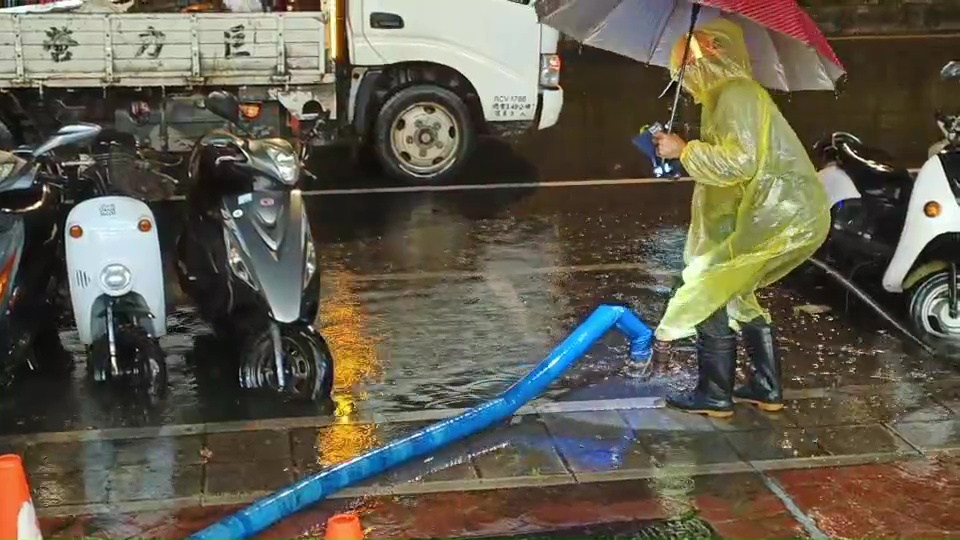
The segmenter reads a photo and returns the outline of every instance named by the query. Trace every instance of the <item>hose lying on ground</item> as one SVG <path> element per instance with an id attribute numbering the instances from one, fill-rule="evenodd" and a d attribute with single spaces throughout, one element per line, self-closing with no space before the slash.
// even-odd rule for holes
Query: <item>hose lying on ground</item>
<path id="1" fill-rule="evenodd" d="M 625 307 L 604 305 L 598 308 L 534 369 L 499 396 L 458 416 L 436 423 L 407 437 L 313 475 L 275 493 L 193 535 L 191 539 L 227 540 L 248 538 L 287 517 L 325 498 L 339 490 L 374 476 L 416 457 L 432 453 L 445 446 L 476 433 L 510 417 L 525 404 L 535 398 L 560 376 L 600 338 L 615 327 L 630 340 L 630 355 L 634 361 L 649 362 L 652 355 L 653 333 L 635 314 Z"/>
<path id="2" fill-rule="evenodd" d="M 931 346 L 925 343 L 905 326 L 893 317 L 865 292 L 854 284 L 848 279 L 830 265 L 816 258 L 811 258 L 807 261 L 825 272 L 828 276 L 832 277 L 880 315 L 885 321 L 895 329 L 904 335 L 930 355 L 935 356 L 935 351 Z"/>

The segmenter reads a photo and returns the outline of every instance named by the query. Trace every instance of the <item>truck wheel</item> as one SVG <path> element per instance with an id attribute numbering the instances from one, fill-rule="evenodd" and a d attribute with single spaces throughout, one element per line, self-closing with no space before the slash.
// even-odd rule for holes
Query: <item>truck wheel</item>
<path id="1" fill-rule="evenodd" d="M 418 85 L 401 90 L 386 101 L 377 118 L 374 128 L 374 146 L 378 159 L 389 175 L 403 181 L 414 183 L 440 183 L 455 176 L 464 166 L 476 143 L 476 135 L 468 109 L 462 99 L 450 90 L 434 85 Z"/>

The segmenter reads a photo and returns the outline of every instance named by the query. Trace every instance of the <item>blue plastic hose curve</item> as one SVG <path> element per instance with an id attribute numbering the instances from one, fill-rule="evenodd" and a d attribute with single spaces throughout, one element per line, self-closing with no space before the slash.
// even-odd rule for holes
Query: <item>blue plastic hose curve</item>
<path id="1" fill-rule="evenodd" d="M 635 314 L 625 307 L 602 305 L 597 309 L 539 364 L 533 370 L 498 397 L 454 417 L 434 424 L 405 438 L 317 473 L 275 493 L 193 535 L 191 539 L 231 540 L 249 538 L 279 521 L 320 501 L 339 490 L 374 476 L 416 457 L 432 453 L 449 444 L 477 433 L 492 425 L 510 417 L 525 404 L 535 398 L 559 377 L 599 339 L 615 326 L 630 342 L 630 356 L 634 361 L 647 362 L 652 356 L 653 333 Z"/>

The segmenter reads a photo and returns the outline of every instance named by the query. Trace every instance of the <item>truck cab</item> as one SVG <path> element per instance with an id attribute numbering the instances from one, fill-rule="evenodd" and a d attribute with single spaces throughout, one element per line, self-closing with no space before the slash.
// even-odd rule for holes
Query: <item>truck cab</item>
<path id="1" fill-rule="evenodd" d="M 163 152 L 184 152 L 221 120 L 203 109 L 203 95 L 219 87 L 236 93 L 244 103 L 242 112 L 252 128 L 283 135 L 309 128 L 317 135 L 314 144 L 344 143 L 371 148 L 388 175 L 412 183 L 440 183 L 455 177 L 468 160 L 480 136 L 510 136 L 555 125 L 563 105 L 563 91 L 559 83 L 558 32 L 540 24 L 530 0 L 290 0 L 283 12 L 215 13 L 193 10 L 189 13 L 0 13 L 0 41 L 18 53 L 0 64 L 0 146 L 26 143 L 65 122 L 92 121 L 135 135 L 141 145 Z"/>
<path id="2" fill-rule="evenodd" d="M 347 49 L 336 58 L 351 67 L 351 99 L 346 112 L 353 128 L 372 144 L 381 163 L 392 176 L 420 182 L 437 181 L 461 168 L 472 150 L 478 135 L 507 135 L 554 126 L 563 104 L 563 91 L 559 84 L 560 59 L 557 53 L 558 31 L 540 24 L 529 0 L 525 3 L 500 0 L 341 0 L 346 6 Z"/>

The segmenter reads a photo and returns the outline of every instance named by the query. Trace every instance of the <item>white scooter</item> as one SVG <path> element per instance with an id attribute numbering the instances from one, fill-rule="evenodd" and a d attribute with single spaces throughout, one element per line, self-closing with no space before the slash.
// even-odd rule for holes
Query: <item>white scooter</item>
<path id="1" fill-rule="evenodd" d="M 960 341 L 960 299 L 957 266 L 960 262 L 960 171 L 960 118 L 938 115 L 937 120 L 945 136 L 945 143 L 930 156 L 914 180 L 906 169 L 892 165 L 893 159 L 883 151 L 865 146 L 860 139 L 849 133 L 836 132 L 815 147 L 828 164 L 818 173 L 832 204 L 832 232 L 820 254 L 848 277 L 854 274 L 871 275 L 870 269 L 880 270 L 883 289 L 890 293 L 908 295 L 909 316 L 922 334 Z M 960 80 L 960 65 L 952 61 L 942 71 L 943 80 Z"/>
<path id="2" fill-rule="evenodd" d="M 166 333 L 166 312 L 162 259 L 155 219 L 150 207 L 130 194 L 143 196 L 143 185 L 151 181 L 172 182 L 170 178 L 143 167 L 132 140 L 121 134 L 101 132 L 90 156 L 81 156 L 77 176 L 83 191 L 76 197 L 81 200 L 68 214 L 65 225 L 65 253 L 70 295 L 80 341 L 87 346 L 87 373 L 96 381 L 118 380 L 156 396 L 166 388 L 166 369 L 165 356 L 157 340 Z"/>

